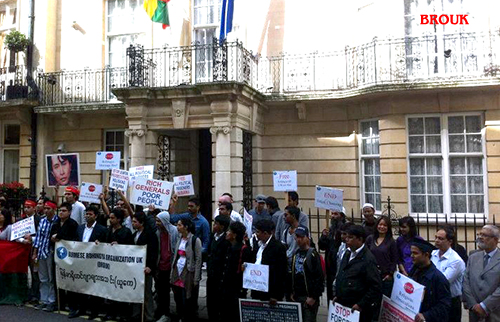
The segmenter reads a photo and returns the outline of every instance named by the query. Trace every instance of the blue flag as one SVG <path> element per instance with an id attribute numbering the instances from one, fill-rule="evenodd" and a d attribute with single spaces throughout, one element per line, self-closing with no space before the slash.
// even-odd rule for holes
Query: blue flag
<path id="1" fill-rule="evenodd" d="M 233 18 L 234 4 L 234 0 L 222 0 L 221 20 L 220 23 L 220 31 L 219 44 L 222 45 L 227 36 L 228 33 L 232 31 Z"/>

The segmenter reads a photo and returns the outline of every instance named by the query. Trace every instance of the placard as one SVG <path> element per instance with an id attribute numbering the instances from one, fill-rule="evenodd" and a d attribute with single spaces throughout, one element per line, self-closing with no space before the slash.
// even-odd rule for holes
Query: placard
<path id="1" fill-rule="evenodd" d="M 153 179 L 154 171 L 154 165 L 146 165 L 144 166 L 132 167 L 129 169 L 130 181 L 130 185 L 132 185 L 136 178 L 144 178 Z"/>
<path id="2" fill-rule="evenodd" d="M 99 170 L 104 170 L 119 169 L 120 167 L 121 152 L 115 152 L 99 151 L 101 152 L 96 152 L 96 169 Z"/>
<path id="3" fill-rule="evenodd" d="M 343 204 L 343 190 L 338 189 L 319 186 L 316 186 L 315 197 L 315 207 L 330 210 L 334 212 L 342 212 Z"/>
<path id="4" fill-rule="evenodd" d="M 105 243 L 87 243 L 61 240 L 55 244 L 55 261 L 56 265 L 55 274 L 58 288 L 74 292 L 97 296 L 121 302 L 140 303 L 144 302 L 144 291 L 145 277 L 144 270 L 146 262 L 146 245 L 141 246 L 133 245 L 113 245 Z"/>
<path id="5" fill-rule="evenodd" d="M 114 189 L 120 190 L 124 192 L 126 191 L 129 183 L 130 178 L 129 173 L 128 171 L 119 169 L 112 169 L 112 171 L 109 184 L 109 188 Z"/>
<path id="6" fill-rule="evenodd" d="M 382 300 L 380 313 L 379 318 L 379 322 L 414 322 L 414 318 L 410 317 L 413 314 L 405 310 L 400 306 L 396 303 L 384 295 Z"/>
<path id="7" fill-rule="evenodd" d="M 253 217 L 247 212 L 245 208 L 242 209 L 244 209 L 243 224 L 244 224 L 246 228 L 246 232 L 248 237 L 251 238 L 251 237 L 253 233 L 252 227 L 253 225 Z"/>
<path id="8" fill-rule="evenodd" d="M 336 322 L 340 321 L 345 322 L 359 322 L 360 318 L 360 312 L 356 310 L 352 310 L 350 307 L 343 306 L 338 303 L 332 303 L 330 300 L 329 305 L 328 322 Z"/>
<path id="9" fill-rule="evenodd" d="M 62 187 L 67 186 L 80 186 L 80 174 L 79 153 L 71 153 L 69 154 L 62 154 L 46 155 L 46 165 L 47 185 L 50 187 L 54 187 L 58 186 Z"/>
<path id="10" fill-rule="evenodd" d="M 394 276 L 394 283 L 390 299 L 407 311 L 416 316 L 419 312 L 424 293 L 424 286 L 405 276 L 395 271 Z"/>
<path id="11" fill-rule="evenodd" d="M 34 215 L 23 220 L 16 222 L 12 224 L 10 240 L 13 241 L 17 239 L 22 238 L 27 234 L 32 235 L 36 234 L 35 222 L 34 221 Z"/>
<path id="12" fill-rule="evenodd" d="M 274 171 L 273 174 L 273 179 L 274 191 L 286 191 L 284 192 L 293 191 L 297 191 L 297 171 L 293 170 L 295 171 Z"/>
<path id="13" fill-rule="evenodd" d="M 239 299 L 240 317 L 240 322 L 284 322 L 282 321 L 291 322 L 302 322 L 301 304 L 294 302 L 279 302 L 275 305 L 271 306 L 268 301 L 262 301 L 246 299 Z"/>
<path id="14" fill-rule="evenodd" d="M 133 187 L 130 200 L 132 204 L 147 206 L 152 205 L 159 209 L 163 209 L 168 210 L 174 184 L 171 182 L 151 179 L 143 178 L 136 178 Z"/>
<path id="15" fill-rule="evenodd" d="M 93 203 L 99 204 L 100 202 L 99 196 L 102 192 L 103 190 L 103 186 L 98 184 L 92 183 L 82 182 L 82 184 L 80 187 L 80 192 L 79 201 Z"/>
<path id="16" fill-rule="evenodd" d="M 243 273 L 243 288 L 264 292 L 268 292 L 269 286 L 269 265 L 253 264 L 249 263 L 245 263 L 246 267 Z"/>
<path id="17" fill-rule="evenodd" d="M 195 194 L 194 191 L 194 186 L 192 176 L 190 173 L 189 175 L 181 176 L 174 177 L 174 188 L 175 192 L 179 197 L 186 196 L 190 196 Z"/>

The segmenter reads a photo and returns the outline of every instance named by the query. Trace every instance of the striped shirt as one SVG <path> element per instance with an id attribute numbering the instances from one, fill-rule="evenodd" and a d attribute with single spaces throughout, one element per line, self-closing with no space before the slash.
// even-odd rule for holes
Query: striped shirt
<path id="1" fill-rule="evenodd" d="M 42 218 L 39 225 L 39 228 L 37 232 L 35 241 L 33 246 L 39 250 L 37 255 L 38 259 L 47 259 L 49 255 L 50 251 L 50 240 L 51 236 L 50 234 L 52 226 L 55 221 L 59 217 L 55 214 L 51 221 L 46 217 Z"/>

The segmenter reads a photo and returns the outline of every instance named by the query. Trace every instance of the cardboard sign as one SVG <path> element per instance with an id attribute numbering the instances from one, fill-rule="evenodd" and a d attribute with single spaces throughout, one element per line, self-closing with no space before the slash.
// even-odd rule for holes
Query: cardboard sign
<path id="1" fill-rule="evenodd" d="M 379 322 L 414 322 L 414 314 L 412 318 L 412 313 L 405 310 L 400 306 L 396 303 L 384 295 L 383 298 L 379 318 Z"/>
<path id="2" fill-rule="evenodd" d="M 12 241 L 23 237 L 27 234 L 32 235 L 36 234 L 36 230 L 34 220 L 34 216 L 32 216 L 25 219 L 12 224 L 10 240 Z"/>
<path id="3" fill-rule="evenodd" d="M 319 186 L 316 186 L 315 197 L 315 207 L 330 210 L 334 212 L 342 212 L 343 202 L 343 190 L 338 189 Z"/>
<path id="4" fill-rule="evenodd" d="M 112 171 L 109 184 L 109 188 L 114 189 L 120 190 L 124 192 L 126 191 L 129 183 L 130 178 L 129 173 L 128 171 L 119 169 L 112 169 Z"/>
<path id="5" fill-rule="evenodd" d="M 423 299 L 424 291 L 425 287 L 411 279 L 395 271 L 394 276 L 394 282 L 393 289 L 391 295 L 391 300 L 415 316 L 419 313 L 421 303 Z"/>
<path id="6" fill-rule="evenodd" d="M 79 200 L 83 202 L 86 202 L 99 204 L 100 202 L 99 196 L 102 192 L 103 190 L 103 186 L 98 184 L 83 182 L 80 188 L 80 193 Z"/>
<path id="7" fill-rule="evenodd" d="M 293 170 L 295 171 L 274 171 L 273 174 L 273 179 L 274 191 L 285 191 L 283 192 L 292 191 L 297 191 L 297 171 Z"/>
<path id="8" fill-rule="evenodd" d="M 302 322 L 302 303 L 292 302 L 277 302 L 276 305 L 272 305 L 267 301 L 262 301 L 247 299 L 239 299 L 240 318 L 239 321 L 248 322 L 250 321 L 255 322 Z"/>
<path id="9" fill-rule="evenodd" d="M 105 170 L 118 169 L 120 168 L 120 164 L 121 152 L 110 152 L 103 151 L 99 152 L 96 152 L 96 169 L 99 170 Z"/>
<path id="10" fill-rule="evenodd" d="M 268 292 L 269 286 L 269 265 L 261 265 L 257 264 L 245 263 L 246 265 L 245 269 L 243 273 L 243 288 L 264 292 Z"/>
<path id="11" fill-rule="evenodd" d="M 330 300 L 329 305 L 328 322 L 336 322 L 340 321 L 347 322 L 359 322 L 360 318 L 360 312 L 355 310 L 353 311 L 351 308 L 343 306 L 337 303 L 332 303 Z"/>
<path id="12" fill-rule="evenodd" d="M 130 200 L 132 204 L 147 206 L 152 205 L 159 209 L 163 209 L 168 210 L 169 206 L 170 199 L 173 192 L 173 184 L 172 182 L 156 180 L 152 179 L 140 178 L 136 178 L 133 187 Z"/>
<path id="13" fill-rule="evenodd" d="M 174 177 L 174 184 L 175 192 L 179 197 L 186 196 L 190 196 L 195 194 L 194 191 L 194 186 L 193 181 L 191 173 L 190 175 L 180 176 Z"/>

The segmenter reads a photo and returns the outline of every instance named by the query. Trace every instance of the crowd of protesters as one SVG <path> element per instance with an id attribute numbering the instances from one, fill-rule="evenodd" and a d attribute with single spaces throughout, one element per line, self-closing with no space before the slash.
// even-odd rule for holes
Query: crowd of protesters
<path id="1" fill-rule="evenodd" d="M 85 205 L 79 201 L 79 189 L 70 186 L 65 188 L 64 201 L 59 204 L 57 193 L 55 199 L 26 200 L 23 218 L 34 216 L 37 234 L 20 238 L 17 242 L 32 243 L 30 268 L 31 282 L 28 299 L 37 309 L 49 312 L 56 310 L 57 297 L 54 273 L 54 244 L 59 240 L 129 245 L 147 245 L 144 306 L 113 301 L 68 291 L 59 293 L 59 304 L 69 309 L 69 319 L 85 314 L 90 319 L 134 321 L 196 321 L 198 317 L 198 300 L 203 267 L 206 262 L 206 305 L 210 321 L 240 321 L 238 299 L 247 298 L 268 302 L 272 306 L 281 301 L 300 302 L 303 322 L 316 321 L 321 298 L 325 290 L 327 299 L 360 312 L 360 321 L 377 321 L 383 295 L 390 297 L 394 283 L 394 272 L 400 272 L 426 287 L 419 314 L 412 318 L 417 322 L 461 322 L 462 308 L 469 312 L 470 321 L 500 321 L 500 253 L 497 248 L 500 232 L 496 226 L 487 225 L 482 228 L 476 240 L 479 249 L 469 254 L 458 243 L 454 229 L 447 225 L 439 227 L 435 233 L 435 243 L 431 244 L 418 236 L 415 221 L 410 216 L 399 219 L 399 236 L 395 240 L 391 219 L 386 216 L 376 216 L 374 206 L 366 203 L 362 208 L 364 223 L 357 225 L 346 220 L 345 211 L 331 212 L 331 222 L 315 243 L 310 233 L 308 216 L 299 209 L 299 195 L 295 192 L 288 192 L 288 203 L 282 211 L 273 196 L 256 195 L 254 208 L 248 212 L 253 219 L 251 234 L 243 223 L 242 216 L 233 209 L 233 201 L 230 192 L 220 196 L 211 228 L 207 217 L 200 213 L 200 201 L 196 198 L 189 199 L 186 213 L 178 212 L 176 195 L 172 196 L 169 211 L 131 205 L 123 193 L 118 191 L 119 199 L 113 207 L 108 206 L 108 193 L 106 189 L 100 197 L 101 205 Z M 269 292 L 243 289 L 243 275 L 247 263 L 269 265 Z M 10 240 L 13 217 L 3 206 L 0 215 L 0 239 Z M 171 294 L 175 302 L 175 312 L 170 311 Z"/>

